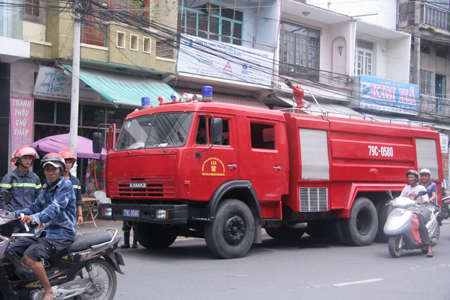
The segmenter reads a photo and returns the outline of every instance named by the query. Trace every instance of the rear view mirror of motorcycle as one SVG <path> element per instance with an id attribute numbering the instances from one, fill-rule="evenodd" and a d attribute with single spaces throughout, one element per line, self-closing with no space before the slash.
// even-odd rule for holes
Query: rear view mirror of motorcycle
<path id="1" fill-rule="evenodd" d="M 420 191 L 416 197 L 413 199 L 416 200 L 420 197 L 427 194 L 427 191 Z"/>
<path id="2" fill-rule="evenodd" d="M 386 190 L 386 195 L 387 193 L 392 201 L 394 198 L 391 191 L 390 190 Z"/>
<path id="3" fill-rule="evenodd" d="M 11 204 L 11 200 L 10 195 L 7 191 L 3 191 L 3 195 L 4 203 L 7 205 Z"/>

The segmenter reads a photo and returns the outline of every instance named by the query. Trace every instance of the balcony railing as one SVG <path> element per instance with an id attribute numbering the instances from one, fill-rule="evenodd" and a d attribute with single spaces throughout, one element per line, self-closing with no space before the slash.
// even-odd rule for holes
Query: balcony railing
<path id="1" fill-rule="evenodd" d="M 314 82 L 318 82 L 338 87 L 343 86 L 347 86 L 349 81 L 349 76 L 347 75 L 325 71 L 323 70 L 314 69 L 297 65 L 294 65 L 280 62 L 279 72 L 281 76 L 282 75 L 300 78 L 309 80 Z"/>
<path id="2" fill-rule="evenodd" d="M 449 116 L 450 114 L 450 99 L 443 98 L 437 97 L 421 94 L 420 96 L 419 109 L 420 113 L 423 113 L 428 114 L 431 116 L 436 115 L 445 116 Z"/>
<path id="3" fill-rule="evenodd" d="M 449 30 L 449 24 L 450 10 L 428 3 L 423 3 L 425 4 L 421 4 L 421 13 L 422 23 L 429 25 L 446 30 Z"/>

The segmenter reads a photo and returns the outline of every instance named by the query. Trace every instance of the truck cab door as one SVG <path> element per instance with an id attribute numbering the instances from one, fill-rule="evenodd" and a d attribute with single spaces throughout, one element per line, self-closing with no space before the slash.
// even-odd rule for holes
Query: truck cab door
<path id="1" fill-rule="evenodd" d="M 249 167 L 250 179 L 257 195 L 260 201 L 281 201 L 281 194 L 286 194 L 288 190 L 288 158 L 286 136 L 284 123 L 278 121 L 254 119 L 249 119 L 250 133 L 250 143 Z"/>
<path id="2" fill-rule="evenodd" d="M 238 153 L 238 143 L 236 123 L 236 117 L 232 115 L 218 114 L 207 114 L 203 115 L 199 114 L 194 120 L 193 125 L 193 129 L 195 133 L 190 140 L 189 158 L 190 170 L 190 189 L 191 195 L 195 195 L 193 200 L 208 201 L 219 186 L 228 181 L 239 179 L 240 169 L 240 165 Z M 213 144 L 210 138 L 211 124 L 211 118 L 218 118 L 222 119 L 223 130 L 222 135 L 222 141 Z"/>

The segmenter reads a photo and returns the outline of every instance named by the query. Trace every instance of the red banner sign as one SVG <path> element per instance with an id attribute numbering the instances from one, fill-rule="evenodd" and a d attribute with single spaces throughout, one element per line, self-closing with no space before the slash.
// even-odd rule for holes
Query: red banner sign
<path id="1" fill-rule="evenodd" d="M 30 145 L 32 142 L 33 127 L 34 119 L 34 99 L 16 98 L 10 98 L 10 105 L 11 127 L 11 151 L 12 155 L 19 147 L 26 145 Z"/>

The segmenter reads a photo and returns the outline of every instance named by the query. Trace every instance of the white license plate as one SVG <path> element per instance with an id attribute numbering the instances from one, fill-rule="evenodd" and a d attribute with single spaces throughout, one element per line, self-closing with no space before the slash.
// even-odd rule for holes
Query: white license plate
<path id="1" fill-rule="evenodd" d="M 139 210 L 127 209 L 123 209 L 123 216 L 126 217 L 138 217 L 140 216 L 140 212 Z"/>

